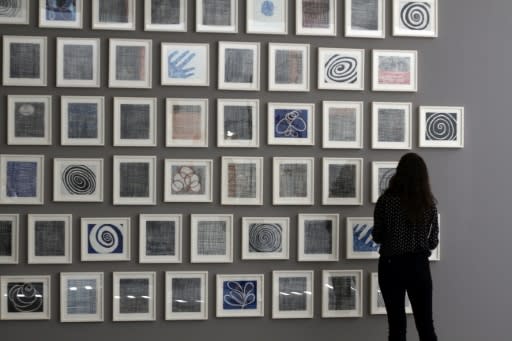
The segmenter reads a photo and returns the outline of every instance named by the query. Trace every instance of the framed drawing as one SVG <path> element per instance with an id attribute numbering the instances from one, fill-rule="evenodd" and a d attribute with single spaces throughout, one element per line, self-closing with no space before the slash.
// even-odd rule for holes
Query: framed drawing
<path id="1" fill-rule="evenodd" d="M 3 86 L 47 86 L 47 37 L 31 36 L 13 36 L 3 35 Z"/>
<path id="2" fill-rule="evenodd" d="M 3 1 L 0 5 L 0 24 L 13 24 L 28 25 L 30 20 L 29 21 L 30 9 L 30 0 L 17 0 L 15 1 Z"/>
<path id="3" fill-rule="evenodd" d="M 222 157 L 221 205 L 263 205 L 263 157 Z"/>
<path id="4" fill-rule="evenodd" d="M 157 101 L 156 97 L 150 98 L 122 97 L 114 97 L 114 121 L 113 146 L 142 147 L 155 147 L 157 144 L 157 117 L 156 113 L 157 107 Z"/>
<path id="5" fill-rule="evenodd" d="M 264 260 L 289 259 L 290 218 L 286 217 L 242 217 L 242 260 Z"/>
<path id="6" fill-rule="evenodd" d="M 373 50 L 372 85 L 372 91 L 379 91 L 413 92 L 417 92 L 418 73 L 417 60 L 417 51 L 413 50 Z"/>
<path id="7" fill-rule="evenodd" d="M 389 185 L 389 182 L 396 172 L 396 167 L 398 166 L 398 162 L 390 161 L 373 161 L 372 164 L 372 203 L 376 203 L 379 197 L 385 192 Z"/>
<path id="8" fill-rule="evenodd" d="M 379 252 L 380 245 L 374 242 L 371 234 L 372 234 L 374 223 L 373 217 L 346 217 L 346 247 L 347 253 L 346 255 L 347 259 L 379 259 Z"/>
<path id="9" fill-rule="evenodd" d="M 270 1 L 266 0 L 246 0 L 246 33 L 251 34 L 279 34 L 286 35 L 288 32 L 287 28 L 288 24 L 288 0 L 274 0 Z"/>
<path id="10" fill-rule="evenodd" d="M 192 214 L 190 220 L 191 242 L 191 263 L 233 263 L 233 215 L 227 214 Z"/>
<path id="11" fill-rule="evenodd" d="M 113 205 L 156 205 L 156 156 L 140 156 L 127 155 L 123 156 L 114 156 L 113 173 Z"/>
<path id="12" fill-rule="evenodd" d="M 50 28 L 81 29 L 82 27 L 83 5 L 83 0 L 39 0 L 39 27 Z"/>
<path id="13" fill-rule="evenodd" d="M 130 218 L 110 218 L 81 218 L 81 261 L 130 261 Z"/>
<path id="14" fill-rule="evenodd" d="M 264 274 L 232 274 L 228 275 L 222 274 L 217 274 L 216 281 L 216 317 L 264 317 Z"/>
<path id="15" fill-rule="evenodd" d="M 314 125 L 315 103 L 268 103 L 268 145 L 315 145 L 314 132 Z"/>
<path id="16" fill-rule="evenodd" d="M 313 318 L 314 308 L 313 304 L 314 282 L 314 271 L 273 271 L 272 296 L 272 319 L 288 319 Z"/>
<path id="17" fill-rule="evenodd" d="M 9 145 L 52 145 L 52 95 L 8 95 L 7 126 L 7 141 Z"/>
<path id="18" fill-rule="evenodd" d="M 59 37 L 57 40 L 57 62 L 56 67 L 57 71 L 56 78 L 56 87 L 90 87 L 99 88 L 101 83 L 100 68 L 101 64 L 100 59 L 100 38 L 65 38 Z"/>
<path id="19" fill-rule="evenodd" d="M 300 0 L 296 2 L 296 35 L 335 36 L 337 33 L 337 17 L 336 0 Z"/>
<path id="20" fill-rule="evenodd" d="M 323 118 L 322 116 L 323 130 L 322 143 L 323 148 L 363 149 L 363 102 L 324 101 L 322 103 L 323 111 L 322 109 Z"/>
<path id="21" fill-rule="evenodd" d="M 43 205 L 44 201 L 44 183 L 43 179 L 44 171 L 44 155 L 14 155 L 0 154 L 0 204 L 18 205 Z"/>
<path id="22" fill-rule="evenodd" d="M 53 200 L 56 202 L 103 202 L 103 192 L 104 186 L 103 175 L 104 163 L 103 159 L 75 158 L 54 158 L 53 167 Z"/>
<path id="23" fill-rule="evenodd" d="M 165 320 L 208 320 L 208 271 L 181 271 L 179 272 L 165 272 Z"/>
<path id="24" fill-rule="evenodd" d="M 373 271 L 370 275 L 371 280 L 371 284 L 370 286 L 371 290 L 370 299 L 370 315 L 385 315 L 387 314 L 383 297 L 379 286 L 378 279 L 378 273 Z M 406 292 L 405 299 L 405 314 L 413 314 L 412 309 L 410 301 L 407 294 Z"/>
<path id="25" fill-rule="evenodd" d="M 209 44 L 185 43 L 161 43 L 161 85 L 186 86 L 209 86 Z"/>
<path id="26" fill-rule="evenodd" d="M 19 256 L 19 214 L 0 214 L 0 264 L 18 264 Z"/>
<path id="27" fill-rule="evenodd" d="M 323 185 L 322 192 L 322 205 L 363 205 L 363 158 L 323 158 L 323 174 L 322 181 Z"/>
<path id="28" fill-rule="evenodd" d="M 395 149 L 410 150 L 412 147 L 412 134 L 411 121 L 412 103 L 405 103 L 373 102 L 372 107 L 372 149 Z"/>
<path id="29" fill-rule="evenodd" d="M 269 82 L 268 91 L 286 91 L 309 92 L 310 74 L 309 66 L 310 62 L 310 44 L 292 44 L 268 43 L 269 57 L 269 73 L 268 78 Z"/>
<path id="30" fill-rule="evenodd" d="M 314 205 L 314 163 L 315 161 L 313 157 L 273 157 L 273 205 Z"/>
<path id="31" fill-rule="evenodd" d="M 318 89 L 345 90 L 355 90 L 360 91 L 364 90 L 364 63 L 365 49 L 323 48 L 318 48 Z"/>
<path id="32" fill-rule="evenodd" d="M 438 37 L 438 0 L 393 0 L 393 36 L 400 36 L 425 37 Z"/>
<path id="33" fill-rule="evenodd" d="M 385 0 L 345 0 L 345 37 L 364 38 L 378 38 L 385 39 Z"/>
<path id="34" fill-rule="evenodd" d="M 177 32 L 187 32 L 187 0 L 145 0 L 145 31 Z"/>
<path id="35" fill-rule="evenodd" d="M 60 272 L 60 322 L 100 322 L 104 321 L 104 274 L 101 272 Z"/>
<path id="36" fill-rule="evenodd" d="M 135 20 L 136 19 L 135 10 L 136 0 L 92 0 L 92 30 L 130 30 L 134 31 L 136 27 Z"/>
<path id="37" fill-rule="evenodd" d="M 182 250 L 181 246 L 182 238 L 182 214 L 141 214 L 139 219 L 139 263 L 181 263 L 182 259 Z"/>
<path id="38" fill-rule="evenodd" d="M 152 321 L 156 320 L 156 272 L 113 272 L 113 321 Z"/>
<path id="39" fill-rule="evenodd" d="M 339 214 L 299 214 L 298 219 L 298 261 L 338 261 L 339 257 Z"/>
<path id="40" fill-rule="evenodd" d="M 225 33 L 238 33 L 238 0 L 196 0 L 196 32 Z"/>
<path id="41" fill-rule="evenodd" d="M 109 38 L 109 87 L 114 88 L 146 88 L 148 89 L 152 87 L 152 40 L 117 39 Z"/>
<path id="42" fill-rule="evenodd" d="M 61 96 L 61 145 L 66 146 L 103 146 L 104 142 L 105 102 L 104 97 L 100 96 Z"/>
<path id="43" fill-rule="evenodd" d="M 204 99 L 166 98 L 166 136 L 165 138 L 167 147 L 208 147 L 208 99 Z"/>
<path id="44" fill-rule="evenodd" d="M 212 192 L 213 166 L 213 160 L 201 159 L 165 159 L 164 182 L 164 202 L 212 202 L 213 198 Z"/>
<path id="45" fill-rule="evenodd" d="M 224 90 L 234 90 L 259 91 L 260 87 L 260 42 L 233 42 L 219 41 L 218 74 L 218 88 Z"/>
<path id="46" fill-rule="evenodd" d="M 464 107 L 456 107 L 420 106 L 419 113 L 419 146 L 433 148 L 464 148 Z"/>
<path id="47" fill-rule="evenodd" d="M 0 279 L 0 294 L 2 298 L 1 302 L 0 319 L 5 320 L 50 320 L 50 293 L 51 276 L 2 276 Z"/>
<path id="48" fill-rule="evenodd" d="M 322 318 L 334 318 L 359 317 L 363 317 L 363 270 L 322 270 Z"/>
<path id="49" fill-rule="evenodd" d="M 248 147 L 255 148 L 259 147 L 259 99 L 217 99 L 217 147 Z"/>
<path id="50" fill-rule="evenodd" d="M 28 214 L 28 221 L 27 225 L 28 235 L 28 264 L 72 264 L 72 214 Z"/>

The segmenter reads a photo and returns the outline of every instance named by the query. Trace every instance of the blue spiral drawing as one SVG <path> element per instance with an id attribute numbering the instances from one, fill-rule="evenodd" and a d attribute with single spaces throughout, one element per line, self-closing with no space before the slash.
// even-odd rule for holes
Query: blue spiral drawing
<path id="1" fill-rule="evenodd" d="M 409 29 L 414 30 L 423 30 L 427 28 L 430 22 L 430 4 L 426 3 L 416 2 L 409 2 L 402 8 L 400 14 L 402 23 Z"/>
<path id="2" fill-rule="evenodd" d="M 90 254 L 123 254 L 123 238 L 122 225 L 118 226 L 111 224 L 88 224 L 88 250 Z"/>

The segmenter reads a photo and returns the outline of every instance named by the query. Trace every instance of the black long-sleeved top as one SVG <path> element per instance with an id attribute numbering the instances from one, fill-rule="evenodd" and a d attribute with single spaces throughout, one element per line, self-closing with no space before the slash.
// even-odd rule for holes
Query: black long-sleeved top
<path id="1" fill-rule="evenodd" d="M 399 197 L 388 194 L 384 194 L 379 198 L 374 211 L 374 227 L 372 233 L 373 240 L 380 245 L 380 251 L 381 256 L 396 256 L 414 253 L 424 253 L 430 255 L 431 251 L 437 246 L 439 241 L 438 236 L 439 228 L 437 207 L 435 205 L 424 213 L 424 222 L 419 224 L 412 224 L 408 218 L 406 212 L 401 206 Z"/>

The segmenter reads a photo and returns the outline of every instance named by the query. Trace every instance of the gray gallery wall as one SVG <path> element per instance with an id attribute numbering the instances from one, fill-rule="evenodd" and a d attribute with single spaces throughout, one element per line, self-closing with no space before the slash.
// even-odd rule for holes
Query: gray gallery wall
<path id="1" fill-rule="evenodd" d="M 0 213 L 18 213 L 22 215 L 20 264 L 14 266 L 0 265 L 0 275 L 52 274 L 52 317 L 50 321 L 0 321 L 0 340 L 103 340 L 114 338 L 121 340 L 207 339 L 220 340 L 385 340 L 386 317 L 369 315 L 368 302 L 369 273 L 377 270 L 377 261 L 347 261 L 343 255 L 338 263 L 297 263 L 296 232 L 292 228 L 290 261 L 240 261 L 239 223 L 242 216 L 290 216 L 295 227 L 298 213 L 327 212 L 340 213 L 341 217 L 372 215 L 373 206 L 370 202 L 370 161 L 390 161 L 399 159 L 402 151 L 379 151 L 370 149 L 370 101 L 411 101 L 416 109 L 418 105 L 461 105 L 465 107 L 465 149 L 417 149 L 417 110 L 413 116 L 414 150 L 422 154 L 429 164 L 434 189 L 442 216 L 442 261 L 432 264 L 434 283 L 434 316 L 440 340 L 489 341 L 510 339 L 512 273 L 510 269 L 512 230 L 506 220 L 510 211 L 512 160 L 510 156 L 512 117 L 510 106 L 512 79 L 510 34 L 512 30 L 512 0 L 439 0 L 439 38 L 391 38 L 391 1 L 387 1 L 387 38 L 383 40 L 342 38 L 342 20 L 338 20 L 337 38 L 296 36 L 294 15 L 290 15 L 289 34 L 281 36 L 202 34 L 194 32 L 194 4 L 189 0 L 188 33 L 152 33 L 143 31 L 143 1 L 137 1 L 137 32 L 92 31 L 90 3 L 85 1 L 84 30 L 41 29 L 37 27 L 37 13 L 32 5 L 29 26 L 0 25 L 0 35 L 36 35 L 49 37 L 49 86 L 44 88 L 0 87 L 0 153 L 5 154 L 45 154 L 45 206 L 1 206 Z M 79 255 L 79 218 L 83 216 L 130 216 L 135 227 L 139 213 L 180 213 L 184 214 L 183 263 L 174 265 L 138 264 L 137 228 L 132 229 L 133 261 L 110 263 L 81 263 Z M 158 155 L 158 185 L 163 185 L 163 158 L 214 158 L 214 204 L 162 204 L 162 191 L 158 191 L 158 205 L 154 207 L 112 207 L 112 156 L 121 154 Z M 158 125 L 158 148 L 113 148 L 112 142 L 112 100 L 114 96 L 158 96 L 158 121 L 163 122 L 165 97 L 206 97 L 210 99 L 210 132 L 208 149 L 170 149 L 164 147 L 164 124 Z M 311 101 L 317 103 L 317 114 L 322 100 L 364 100 L 365 149 L 358 151 L 321 149 L 320 114 L 316 118 L 316 143 L 314 147 L 266 146 L 265 103 L 273 101 Z M 271 203 L 271 156 L 315 156 L 316 175 L 320 174 L 322 157 L 364 157 L 364 205 L 360 207 L 321 207 L 320 175 L 315 180 L 316 205 L 312 207 L 273 207 Z M 417 49 L 419 56 L 419 92 L 410 94 L 389 93 L 316 91 L 316 47 L 366 48 L 366 89 L 370 88 L 370 49 Z M 53 203 L 51 196 L 51 160 L 55 157 L 105 157 L 105 194 L 103 203 Z M 26 213 L 72 213 L 74 222 L 73 265 L 27 265 L 26 248 Z M 58 272 L 102 271 L 106 273 L 105 322 L 94 324 L 63 324 L 59 322 Z M 53 94 L 53 146 L 6 146 L 6 97 L 10 94 Z M 60 95 L 106 95 L 106 147 L 60 147 L 59 99 Z M 55 44 L 58 37 L 101 37 L 102 88 L 98 89 L 55 88 Z M 205 88 L 160 87 L 159 82 L 159 42 L 211 42 L 211 87 Z M 112 323 L 111 271 L 157 271 L 157 322 Z M 235 213 L 235 260 L 233 264 L 189 264 L 189 213 Z M 259 98 L 261 102 L 261 148 L 240 150 L 216 148 L 215 101 L 217 97 L 236 98 Z M 153 88 L 149 90 L 107 88 L 108 41 L 109 37 L 153 39 Z M 163 273 L 170 270 L 209 270 L 209 320 L 188 322 L 164 321 L 164 298 Z M 218 273 L 265 273 L 265 318 L 219 319 L 215 317 L 214 276 Z M 216 89 L 217 41 L 258 41 L 262 43 L 261 91 L 257 93 L 220 91 Z M 220 157 L 224 155 L 265 156 L 264 207 L 220 206 Z M 312 72 L 311 92 L 286 94 L 267 91 L 267 42 L 310 43 Z M 306 320 L 271 320 L 271 270 L 283 270 L 315 270 L 315 318 Z M 364 269 L 364 317 L 355 319 L 321 319 L 320 278 L 322 269 Z M 241 1 L 239 31 L 244 33 L 245 1 Z M 408 319 L 410 340 L 417 340 L 412 319 Z M 289 13 L 294 14 L 295 4 L 292 0 Z"/>

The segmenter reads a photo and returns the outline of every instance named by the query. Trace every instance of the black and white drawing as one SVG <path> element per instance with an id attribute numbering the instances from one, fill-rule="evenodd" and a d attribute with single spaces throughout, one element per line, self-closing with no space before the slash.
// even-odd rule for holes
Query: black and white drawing
<path id="1" fill-rule="evenodd" d="M 0 2 L 0 24 L 12 24 L 27 25 L 29 24 L 30 4 L 30 0 L 5 0 Z"/>
<path id="2" fill-rule="evenodd" d="M 385 38 L 385 0 L 345 0 L 345 37 L 364 38 Z"/>
<path id="3" fill-rule="evenodd" d="M 113 272 L 113 321 L 154 321 L 156 318 L 156 272 Z"/>
<path id="4" fill-rule="evenodd" d="M 217 147 L 259 147 L 259 100 L 247 99 L 248 100 L 240 99 L 217 99 Z"/>
<path id="5" fill-rule="evenodd" d="M 336 36 L 337 32 L 337 12 L 336 8 L 337 0 L 298 0 L 296 3 L 296 35 L 303 35 L 330 36 Z"/>
<path id="6" fill-rule="evenodd" d="M 152 88 L 152 70 L 151 66 L 152 56 L 152 40 L 122 39 L 111 39 L 109 41 L 109 87 L 114 88 Z"/>
<path id="7" fill-rule="evenodd" d="M 411 127 L 412 103 L 407 103 L 374 102 L 372 105 L 372 149 L 400 149 L 407 150 L 412 148 L 412 131 Z"/>
<path id="8" fill-rule="evenodd" d="M 114 146 L 123 146 L 154 147 L 157 143 L 157 136 L 156 132 L 157 122 L 156 110 L 157 102 L 157 98 L 114 97 Z"/>
<path id="9" fill-rule="evenodd" d="M 363 270 L 324 270 L 322 273 L 322 318 L 362 317 L 362 282 Z"/>
<path id="10" fill-rule="evenodd" d="M 363 181 L 362 182 L 363 166 L 363 159 L 335 158 L 323 158 L 323 176 L 322 203 L 325 205 L 362 205 Z"/>
<path id="11" fill-rule="evenodd" d="M 74 273 L 68 272 L 61 272 L 60 277 L 60 322 L 100 322 L 104 320 L 104 293 L 104 275 L 100 272 L 78 272 Z"/>
<path id="12" fill-rule="evenodd" d="M 438 0 L 393 0 L 393 36 L 400 36 L 425 37 L 431 37 L 433 38 L 438 36 Z"/>
<path id="13" fill-rule="evenodd" d="M 222 157 L 221 203 L 224 205 L 263 205 L 263 200 L 262 196 L 263 190 L 263 157 Z"/>
<path id="14" fill-rule="evenodd" d="M 11 36 L 3 35 L 3 86 L 47 86 L 47 37 L 31 36 Z"/>
<path id="15" fill-rule="evenodd" d="M 139 263 L 180 263 L 182 259 L 182 249 L 181 245 L 182 235 L 182 216 L 178 214 L 141 214 L 139 221 Z"/>
<path id="16" fill-rule="evenodd" d="M 273 205 L 314 205 L 314 158 L 280 157 L 273 157 Z"/>
<path id="17" fill-rule="evenodd" d="M 354 49 L 324 48 L 319 48 L 318 53 L 318 89 L 345 90 L 364 90 L 364 50 Z"/>
<path id="18" fill-rule="evenodd" d="M 238 0 L 196 0 L 196 32 L 206 32 L 229 33 L 238 33 Z"/>
<path id="19" fill-rule="evenodd" d="M 55 158 L 53 170 L 53 201 L 80 202 L 99 202 L 103 201 L 103 159 L 67 159 Z"/>
<path id="20" fill-rule="evenodd" d="M 208 289 L 208 272 L 204 271 L 185 271 L 181 272 L 166 272 L 165 276 L 166 286 L 166 307 L 165 320 L 204 320 L 208 319 L 208 301 L 207 297 Z"/>
<path id="21" fill-rule="evenodd" d="M 313 295 L 314 291 L 313 287 L 314 271 L 273 271 L 273 279 L 272 290 L 273 294 L 272 305 L 272 319 L 289 318 L 313 318 Z"/>
<path id="22" fill-rule="evenodd" d="M 49 320 L 51 316 L 50 313 L 50 276 L 2 276 L 0 279 L 0 294 L 2 298 L 1 302 L 0 317 L 3 320 Z"/>
<path id="23" fill-rule="evenodd" d="M 102 218 L 87 218 L 81 217 L 81 261 L 129 261 L 131 253 L 130 250 L 130 218 L 121 217 L 119 218 L 112 218 L 108 217 Z"/>
<path id="24" fill-rule="evenodd" d="M 100 39 L 92 38 L 57 38 L 57 75 L 56 83 L 57 87 L 100 87 Z"/>
<path id="25" fill-rule="evenodd" d="M 72 214 L 28 214 L 28 264 L 72 264 Z"/>
<path id="26" fill-rule="evenodd" d="M 19 214 L 0 214 L 0 264 L 18 264 L 19 248 Z"/>
<path id="27" fill-rule="evenodd" d="M 206 215 L 200 214 L 191 214 L 191 263 L 229 263 L 233 262 L 233 215 L 225 214 Z"/>
<path id="28" fill-rule="evenodd" d="M 232 42 L 221 41 L 219 44 L 219 49 L 218 88 L 225 90 L 235 90 L 258 91 L 260 88 L 260 73 L 259 69 L 260 61 L 260 43 Z"/>
<path id="29" fill-rule="evenodd" d="M 282 34 L 284 35 L 288 33 L 287 27 L 288 21 L 288 0 L 246 0 L 246 33 L 251 34 Z"/>
<path id="30" fill-rule="evenodd" d="M 268 47 L 269 51 L 268 91 L 290 91 L 305 92 L 309 91 L 310 70 L 309 66 L 310 62 L 310 44 L 291 44 L 269 43 Z"/>
<path id="31" fill-rule="evenodd" d="M 286 217 L 242 217 L 242 259 L 247 260 L 261 260 L 284 259 L 289 259 L 289 245 L 290 223 L 290 218 Z"/>
<path id="32" fill-rule="evenodd" d="M 323 148 L 363 149 L 363 122 L 362 118 L 363 106 L 363 102 L 323 101 L 323 116 L 322 120 L 323 126 Z"/>
<path id="33" fill-rule="evenodd" d="M 13 145 L 52 145 L 52 96 L 48 95 L 8 95 L 7 119 L 8 123 L 7 140 L 8 144 Z"/>
<path id="34" fill-rule="evenodd" d="M 439 107 L 421 106 L 419 118 L 419 147 L 442 148 L 464 148 L 464 107 Z"/>
<path id="35" fill-rule="evenodd" d="M 156 156 L 126 156 L 114 156 L 114 168 L 113 197 L 114 205 L 156 205 Z"/>
<path id="36" fill-rule="evenodd" d="M 339 236 L 339 214 L 299 214 L 298 221 L 298 261 L 337 261 L 339 257 L 339 248 L 338 244 Z"/>
<path id="37" fill-rule="evenodd" d="M 92 0 L 92 30 L 135 30 L 135 8 L 136 0 Z"/>
<path id="38" fill-rule="evenodd" d="M 187 0 L 145 0 L 145 31 L 187 32 Z"/>

